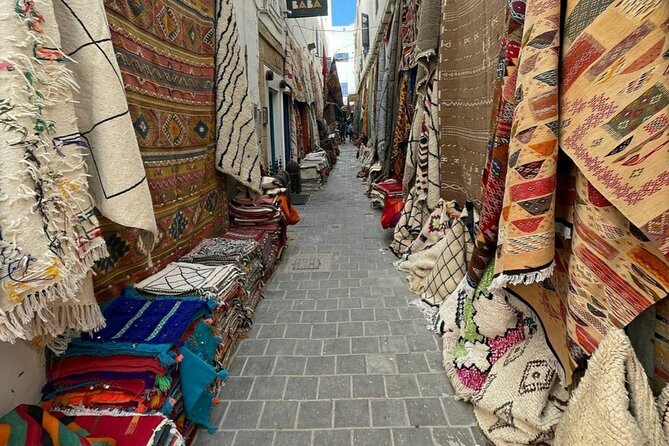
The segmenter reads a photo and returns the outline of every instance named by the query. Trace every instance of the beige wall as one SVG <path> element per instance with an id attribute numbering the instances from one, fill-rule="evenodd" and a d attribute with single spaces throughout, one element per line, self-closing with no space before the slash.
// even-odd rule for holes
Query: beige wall
<path id="1" fill-rule="evenodd" d="M 45 366 L 42 354 L 37 352 L 24 342 L 20 341 L 15 344 L 0 343 L 0 378 L 2 382 L 0 389 L 0 417 L 22 403 L 29 403 L 34 404 L 40 402 L 41 389 L 45 382 Z"/>

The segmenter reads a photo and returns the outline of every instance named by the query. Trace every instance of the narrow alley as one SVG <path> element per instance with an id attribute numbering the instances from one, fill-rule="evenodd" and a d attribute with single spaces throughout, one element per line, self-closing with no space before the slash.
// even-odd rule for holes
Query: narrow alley
<path id="1" fill-rule="evenodd" d="M 424 445 L 467 446 L 486 443 L 468 404 L 455 401 L 444 371 L 437 337 L 426 331 L 425 319 L 419 310 L 408 303 L 414 299 L 403 276 L 391 264 L 396 259 L 387 248 L 392 231 L 383 231 L 379 224 L 380 212 L 371 208 L 356 173 L 360 167 L 353 146 L 345 144 L 325 190 L 312 195 L 306 206 L 299 207 L 302 220 L 293 230 L 279 268 L 268 285 L 264 300 L 259 303 L 249 337 L 241 342 L 212 421 L 218 424 L 218 432 L 212 436 L 201 431 L 197 445 L 262 445 L 289 446 L 314 445 Z"/>

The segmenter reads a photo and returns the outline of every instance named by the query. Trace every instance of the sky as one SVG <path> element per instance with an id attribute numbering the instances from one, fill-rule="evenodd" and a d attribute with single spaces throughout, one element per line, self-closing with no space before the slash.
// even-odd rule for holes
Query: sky
<path id="1" fill-rule="evenodd" d="M 330 0 L 332 5 L 332 16 L 333 26 L 341 26 L 350 25 L 355 22 L 355 18 L 356 0 Z"/>

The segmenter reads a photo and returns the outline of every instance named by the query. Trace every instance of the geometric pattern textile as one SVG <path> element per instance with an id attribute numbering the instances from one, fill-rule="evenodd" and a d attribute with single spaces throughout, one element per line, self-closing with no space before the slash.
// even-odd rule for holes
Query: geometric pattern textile
<path id="1" fill-rule="evenodd" d="M 217 168 L 256 192 L 260 192 L 261 172 L 261 162 L 255 128 L 255 121 L 248 93 L 248 89 L 244 58 L 240 50 L 238 27 L 232 0 L 216 0 L 216 20 L 215 24 L 216 52 L 216 114 Z"/>
<path id="2" fill-rule="evenodd" d="M 565 11 L 564 45 L 562 54 L 561 107 L 564 117 L 560 125 L 560 145 L 597 190 L 643 233 L 656 244 L 665 255 L 669 255 L 669 153 L 669 67 L 667 22 L 669 18 L 669 2 L 655 0 L 619 1 L 567 0 Z"/>
<path id="3" fill-rule="evenodd" d="M 455 200 L 462 205 L 468 200 L 480 205 L 482 172 L 486 159 L 486 150 L 490 137 L 490 120 L 493 110 L 493 98 L 500 39 L 504 32 L 505 0 L 451 0 L 442 3 L 441 44 L 439 50 L 439 89 L 438 93 L 441 171 L 441 196 L 447 200 Z"/>
<path id="4" fill-rule="evenodd" d="M 558 120 L 558 89 L 557 74 L 559 66 L 560 24 L 560 0 L 528 0 L 527 5 L 515 96 L 519 99 L 515 107 L 510 141 L 504 200 L 500 219 L 493 288 L 499 288 L 508 283 L 532 283 L 550 276 L 554 267 L 555 245 L 555 200 L 558 144 L 556 131 Z"/>
<path id="5" fill-rule="evenodd" d="M 216 293 L 220 290 L 234 285 L 241 272 L 238 267 L 234 265 L 213 266 L 176 262 L 168 265 L 165 269 L 137 284 L 136 289 L 154 294 L 181 294 L 197 292 Z"/>
<path id="6" fill-rule="evenodd" d="M 124 82 L 131 118 L 139 145 L 152 197 L 154 212 L 158 226 L 158 240 L 150 254 L 138 231 L 107 223 L 103 229 L 111 257 L 97 264 L 96 293 L 99 301 L 117 296 L 126 284 L 135 283 L 155 273 L 191 250 L 198 241 L 224 229 L 227 212 L 227 201 L 221 174 L 217 174 L 215 151 L 214 40 L 214 0 L 192 0 L 188 2 L 173 0 L 145 0 L 141 2 L 128 2 L 117 0 L 105 0 L 114 49 Z"/>

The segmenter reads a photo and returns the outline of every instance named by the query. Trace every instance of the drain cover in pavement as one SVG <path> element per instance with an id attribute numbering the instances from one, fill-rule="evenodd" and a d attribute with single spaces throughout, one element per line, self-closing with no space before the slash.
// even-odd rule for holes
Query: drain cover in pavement
<path id="1" fill-rule="evenodd" d="M 294 255 L 287 261 L 286 272 L 317 272 L 321 271 L 326 272 L 330 272 L 332 265 L 332 256 L 329 254 L 297 254 L 299 255 Z"/>

